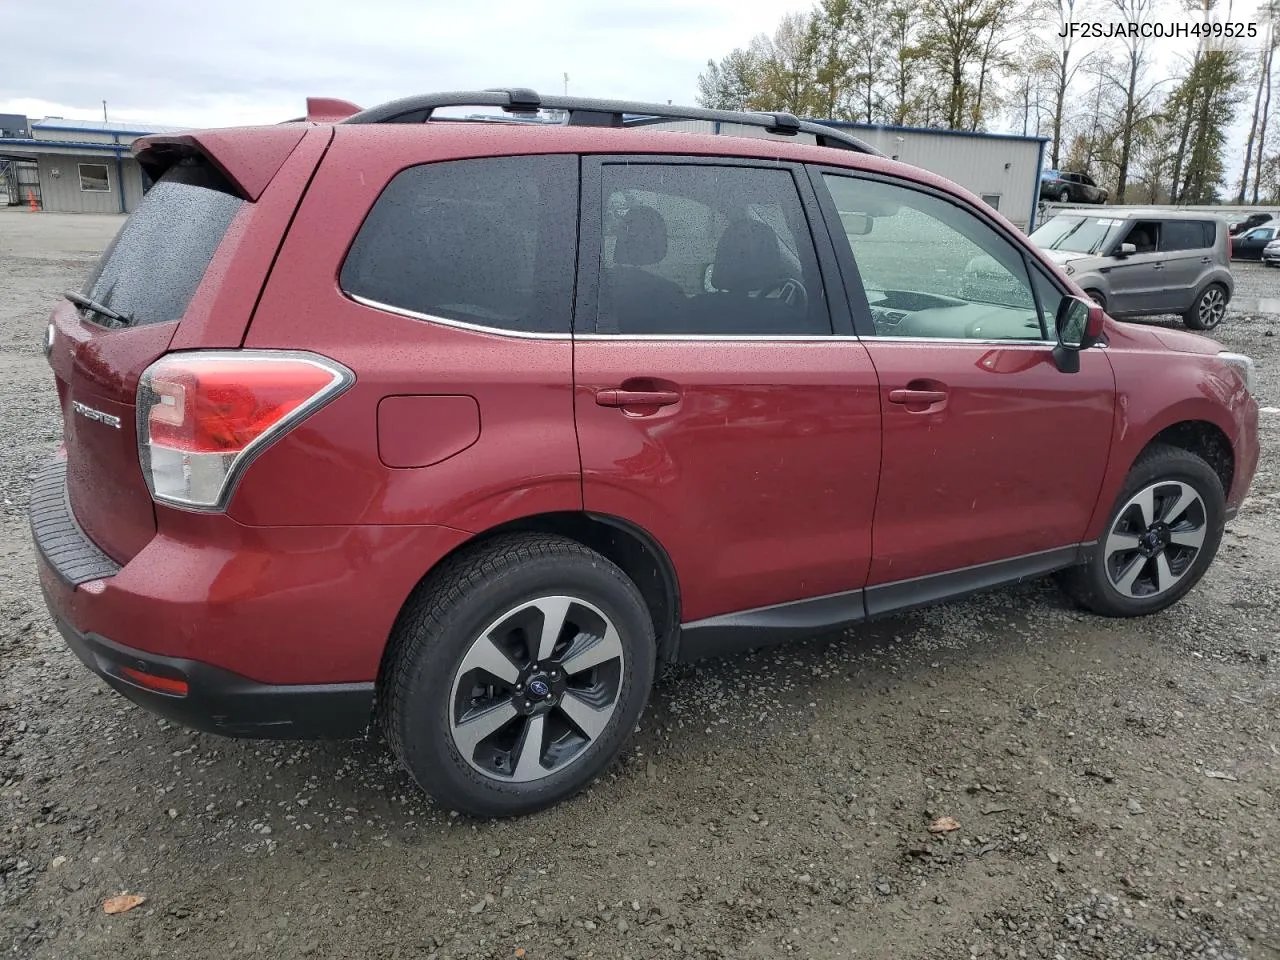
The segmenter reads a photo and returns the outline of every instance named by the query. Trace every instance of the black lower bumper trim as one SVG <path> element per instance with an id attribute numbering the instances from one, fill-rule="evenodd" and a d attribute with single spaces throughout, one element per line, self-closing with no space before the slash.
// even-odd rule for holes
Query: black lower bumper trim
<path id="1" fill-rule="evenodd" d="M 148 710 L 189 728 L 231 737 L 273 739 L 341 739 L 361 736 L 369 727 L 374 699 L 374 683 L 306 685 L 268 685 L 199 661 L 164 657 L 131 649 L 94 634 L 82 634 L 59 619 L 58 628 L 75 655 L 119 693 Z M 122 676 L 121 667 L 164 676 L 184 676 L 188 683 L 188 695 L 179 696 L 157 692 L 140 686 Z"/>

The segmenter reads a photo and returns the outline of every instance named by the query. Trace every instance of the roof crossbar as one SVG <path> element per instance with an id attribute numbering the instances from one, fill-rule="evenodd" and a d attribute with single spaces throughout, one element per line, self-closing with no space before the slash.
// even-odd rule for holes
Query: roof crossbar
<path id="1" fill-rule="evenodd" d="M 505 88 L 479 91 L 462 91 L 417 95 L 388 102 L 353 114 L 340 122 L 353 124 L 420 123 L 430 120 L 436 109 L 458 107 L 496 107 L 514 115 L 535 114 L 540 110 L 564 111 L 569 125 L 625 127 L 644 125 L 667 120 L 695 120 L 758 126 L 775 135 L 792 136 L 802 132 L 813 136 L 819 145 L 883 156 L 881 152 L 860 139 L 838 129 L 802 120 L 789 113 L 744 112 L 663 105 L 641 102 L 560 96 L 543 96 L 527 88 Z"/>

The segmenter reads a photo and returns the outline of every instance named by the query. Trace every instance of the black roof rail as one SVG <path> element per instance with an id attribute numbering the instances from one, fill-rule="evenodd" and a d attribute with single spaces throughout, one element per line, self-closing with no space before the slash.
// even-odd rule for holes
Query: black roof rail
<path id="1" fill-rule="evenodd" d="M 535 113 L 541 109 L 566 112 L 568 125 L 623 127 L 646 125 L 669 120 L 695 120 L 756 126 L 776 135 L 792 136 L 802 132 L 813 136 L 819 145 L 882 156 L 881 152 L 858 138 L 838 129 L 799 119 L 789 113 L 742 112 L 655 104 L 651 103 L 561 96 L 542 96 L 528 88 L 506 88 L 478 91 L 460 91 L 418 95 L 392 101 L 360 111 L 339 122 L 351 124 L 420 123 L 430 120 L 435 109 L 454 107 L 497 107 L 508 113 Z"/>

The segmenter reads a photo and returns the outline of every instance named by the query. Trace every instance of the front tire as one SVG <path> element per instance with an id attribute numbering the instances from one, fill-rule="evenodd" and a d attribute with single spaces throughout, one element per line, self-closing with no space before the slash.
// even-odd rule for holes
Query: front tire
<path id="1" fill-rule="evenodd" d="M 1206 331 L 1216 328 L 1225 316 L 1227 304 L 1227 296 L 1225 288 L 1219 284 L 1214 283 L 1205 288 L 1183 317 L 1185 325 L 1190 329 L 1198 331 Z"/>
<path id="2" fill-rule="evenodd" d="M 397 621 L 379 684 L 379 720 L 392 750 L 417 783 L 444 806 L 478 817 L 513 816 L 544 809 L 581 791 L 617 758 L 645 707 L 654 675 L 656 643 L 653 623 L 637 587 L 615 564 L 575 541 L 543 534 L 515 534 L 495 539 L 446 562 L 419 587 Z"/>
<path id="3" fill-rule="evenodd" d="M 1070 193 L 1068 189 L 1063 189 L 1059 195 L 1059 203 L 1066 204 L 1070 202 Z"/>
<path id="4" fill-rule="evenodd" d="M 1100 306 L 1105 312 L 1107 308 L 1107 302 L 1105 296 L 1099 291 L 1091 289 L 1086 289 L 1085 293 L 1088 297 Z"/>
<path id="5" fill-rule="evenodd" d="M 1063 572 L 1058 579 L 1063 588 L 1078 604 L 1095 613 L 1111 617 L 1135 617 L 1159 612 L 1176 603 L 1200 581 L 1220 545 L 1225 523 L 1225 496 L 1220 478 L 1205 460 L 1184 449 L 1156 444 L 1143 453 L 1130 472 L 1105 527 L 1086 564 Z"/>

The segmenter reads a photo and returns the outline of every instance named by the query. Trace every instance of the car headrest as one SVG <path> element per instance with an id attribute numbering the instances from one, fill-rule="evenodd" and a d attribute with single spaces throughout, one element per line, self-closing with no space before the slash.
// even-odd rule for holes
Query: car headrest
<path id="1" fill-rule="evenodd" d="M 630 209 L 621 222 L 618 229 L 614 254 L 615 263 L 620 265 L 645 266 L 658 263 L 666 257 L 668 244 L 666 223 L 658 211 L 650 207 L 638 206 Z"/>
<path id="2" fill-rule="evenodd" d="M 741 218 L 730 222 L 718 242 L 711 280 L 712 285 L 719 290 L 731 292 L 759 291 L 770 288 L 784 272 L 778 238 L 772 228 L 759 220 Z"/>

